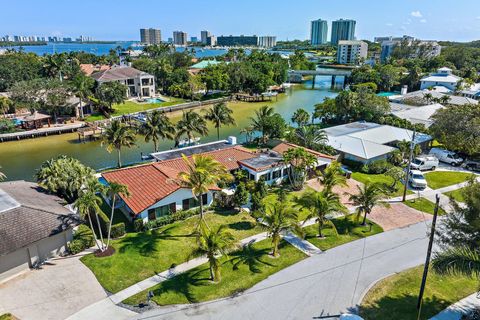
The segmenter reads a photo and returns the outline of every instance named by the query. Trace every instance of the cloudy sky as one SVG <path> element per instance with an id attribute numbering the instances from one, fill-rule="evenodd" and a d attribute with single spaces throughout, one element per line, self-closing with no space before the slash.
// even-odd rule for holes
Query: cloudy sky
<path id="1" fill-rule="evenodd" d="M 40 35 L 45 36 L 54 35 L 75 37 L 81 34 L 88 35 L 100 40 L 139 40 L 139 28 L 144 27 L 161 28 L 163 39 L 169 38 L 174 30 L 186 31 L 189 36 L 199 36 L 200 30 L 209 30 L 216 35 L 244 34 L 275 35 L 280 39 L 305 39 L 309 36 L 309 21 L 321 18 L 329 21 L 340 18 L 348 18 L 357 20 L 357 38 L 370 40 L 375 36 L 407 34 L 424 39 L 467 41 L 480 39 L 480 0 L 345 0 L 341 1 L 311 0 L 173 0 L 84 0 L 80 1 L 52 0 L 22 0 L 16 1 L 0 0 L 3 14 L 0 23 L 0 35 Z"/>

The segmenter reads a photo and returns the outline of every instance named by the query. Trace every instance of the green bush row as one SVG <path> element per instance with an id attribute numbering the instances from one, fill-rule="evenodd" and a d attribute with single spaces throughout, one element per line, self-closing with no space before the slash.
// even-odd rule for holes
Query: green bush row
<path id="1" fill-rule="evenodd" d="M 341 162 L 349 167 L 352 171 L 357 171 L 368 174 L 382 174 L 386 172 L 391 168 L 394 166 L 388 161 L 389 160 L 383 159 L 374 161 L 368 164 L 364 164 L 356 161 L 345 159 Z"/>
<path id="2" fill-rule="evenodd" d="M 121 222 L 113 225 L 112 224 L 111 233 L 111 238 L 117 238 L 121 237 L 126 234 L 125 223 Z"/>
<path id="3" fill-rule="evenodd" d="M 156 220 L 150 221 L 143 225 L 143 231 L 144 230 L 149 230 L 161 227 L 172 223 L 178 221 L 184 220 L 195 215 L 199 215 L 199 209 L 193 209 L 191 210 L 181 211 L 157 218 Z M 134 224 L 134 228 L 136 226 L 137 220 L 135 220 Z M 143 220 L 139 219 L 142 223 L 143 224 Z"/>
<path id="4" fill-rule="evenodd" d="M 82 252 L 82 251 L 95 245 L 95 241 L 93 233 L 89 227 L 85 225 L 80 225 L 73 235 L 73 239 L 67 246 L 68 251 L 72 254 L 76 254 Z"/>

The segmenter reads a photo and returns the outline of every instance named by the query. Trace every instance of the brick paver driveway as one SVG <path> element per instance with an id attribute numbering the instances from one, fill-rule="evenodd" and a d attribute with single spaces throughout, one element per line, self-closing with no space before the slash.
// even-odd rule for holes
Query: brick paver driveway
<path id="1" fill-rule="evenodd" d="M 382 227 L 385 231 L 392 230 L 392 229 L 405 227 L 419 222 L 431 220 L 432 219 L 432 215 L 416 210 L 407 206 L 402 203 L 391 203 L 389 208 L 378 206 L 374 208 L 372 213 L 367 218 L 376 223 Z"/>
<path id="2" fill-rule="evenodd" d="M 357 186 L 361 186 L 363 184 L 353 179 L 348 179 L 347 182 L 347 186 L 336 186 L 333 188 L 333 192 L 337 193 L 340 197 L 341 202 L 348 208 L 354 207 L 353 206 L 349 200 L 349 195 L 347 194 L 354 194 L 358 193 L 358 191 Z M 312 179 L 308 181 L 307 180 L 307 185 L 312 188 L 318 191 L 319 191 L 323 190 L 323 186 L 318 182 L 318 179 Z"/>

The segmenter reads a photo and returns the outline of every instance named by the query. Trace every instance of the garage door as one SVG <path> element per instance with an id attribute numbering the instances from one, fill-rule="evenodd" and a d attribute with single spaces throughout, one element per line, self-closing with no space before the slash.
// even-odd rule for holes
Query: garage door
<path id="1" fill-rule="evenodd" d="M 27 249 L 23 248 L 11 253 L 4 256 L 0 256 L 0 281 L 4 280 L 21 272 L 29 268 L 28 260 L 29 261 L 28 253 Z"/>

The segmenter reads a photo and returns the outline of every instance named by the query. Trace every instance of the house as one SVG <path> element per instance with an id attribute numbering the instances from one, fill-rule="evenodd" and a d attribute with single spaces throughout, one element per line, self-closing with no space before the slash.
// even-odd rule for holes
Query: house
<path id="1" fill-rule="evenodd" d="M 111 68 L 109 65 L 103 65 L 85 64 L 80 64 L 80 68 L 81 70 L 86 76 L 90 76 L 95 72 L 103 71 L 108 70 Z"/>
<path id="2" fill-rule="evenodd" d="M 403 95 L 397 95 L 389 97 L 390 102 L 398 103 L 421 106 L 428 104 L 429 102 L 426 95 L 430 95 L 432 99 L 436 99 L 438 100 L 444 97 L 448 97 L 448 102 L 442 102 L 443 104 L 454 105 L 478 104 L 480 102 L 469 97 L 447 94 L 442 92 L 442 90 L 436 90 L 425 89 L 407 93 Z M 445 88 L 444 86 L 440 88 Z"/>
<path id="3" fill-rule="evenodd" d="M 210 66 L 214 66 L 225 62 L 214 60 L 204 60 L 197 63 L 196 63 L 188 68 L 188 72 L 193 75 L 193 74 L 197 74 L 206 68 Z"/>
<path id="4" fill-rule="evenodd" d="M 178 149 L 159 152 L 151 154 L 155 162 L 128 168 L 121 169 L 103 173 L 102 176 L 106 183 L 114 182 L 126 185 L 130 193 L 130 197 L 119 195 L 121 199 L 118 203 L 118 207 L 131 219 L 141 219 L 147 222 L 180 210 L 187 210 L 198 207 L 199 203 L 195 198 L 191 190 L 182 186 L 178 180 L 178 174 L 189 170 L 182 156 L 191 159 L 193 155 L 199 155 L 211 157 L 225 166 L 229 172 L 233 173 L 238 170 L 246 170 L 249 174 L 249 178 L 256 181 L 263 177 L 268 184 L 280 183 L 286 177 L 288 166 L 283 163 L 282 158 L 283 153 L 289 149 L 299 147 L 292 144 L 281 142 L 270 150 L 261 152 L 253 152 L 236 144 L 236 138 L 230 136 L 228 140 L 219 141 Z M 306 149 L 317 157 L 317 163 L 312 170 L 325 168 L 334 158 L 317 152 Z M 215 194 L 222 190 L 217 186 L 211 186 L 208 192 L 203 195 L 201 199 L 203 205 L 208 206 L 212 204 Z"/>
<path id="5" fill-rule="evenodd" d="M 127 97 L 151 97 L 155 96 L 155 80 L 154 76 L 147 73 L 128 66 L 117 66 L 110 69 L 93 73 L 91 76 L 93 78 L 100 84 L 107 82 L 117 81 L 127 86 Z"/>
<path id="6" fill-rule="evenodd" d="M 421 84 L 420 90 L 426 89 L 437 86 L 443 86 L 453 91 L 457 90 L 457 86 L 462 80 L 462 78 L 457 76 L 452 73 L 452 69 L 445 67 L 443 67 L 438 69 L 436 73 L 433 73 L 428 76 L 423 78 L 420 80 Z"/>
<path id="7" fill-rule="evenodd" d="M 480 83 L 476 83 L 465 89 L 460 91 L 460 95 L 462 95 L 463 97 L 472 98 L 470 99 L 480 100 Z"/>
<path id="8" fill-rule="evenodd" d="M 53 195 L 48 194 L 35 183 L 23 181 L 2 182 L 0 185 L 0 283 L 32 267 L 37 263 L 61 254 L 65 252 L 67 243 L 72 240 L 72 229 L 80 222 L 77 216 L 61 204 L 61 199 Z"/>
<path id="9" fill-rule="evenodd" d="M 332 127 L 324 129 L 328 137 L 328 144 L 340 153 L 340 158 L 365 163 L 369 163 L 377 160 L 386 159 L 389 154 L 396 149 L 397 142 L 405 140 L 411 142 L 413 135 L 413 131 L 386 125 L 382 125 L 375 123 L 361 121 Z M 432 139 L 431 136 L 421 133 L 417 133 L 415 137 L 415 143 L 425 148 Z"/>
<path id="10" fill-rule="evenodd" d="M 392 116 L 393 115 L 399 118 L 407 120 L 411 123 L 416 124 L 422 124 L 428 128 L 433 124 L 433 120 L 431 118 L 437 111 L 444 108 L 444 106 L 438 103 L 428 105 L 420 106 L 413 106 L 404 104 L 390 103 Z"/>

